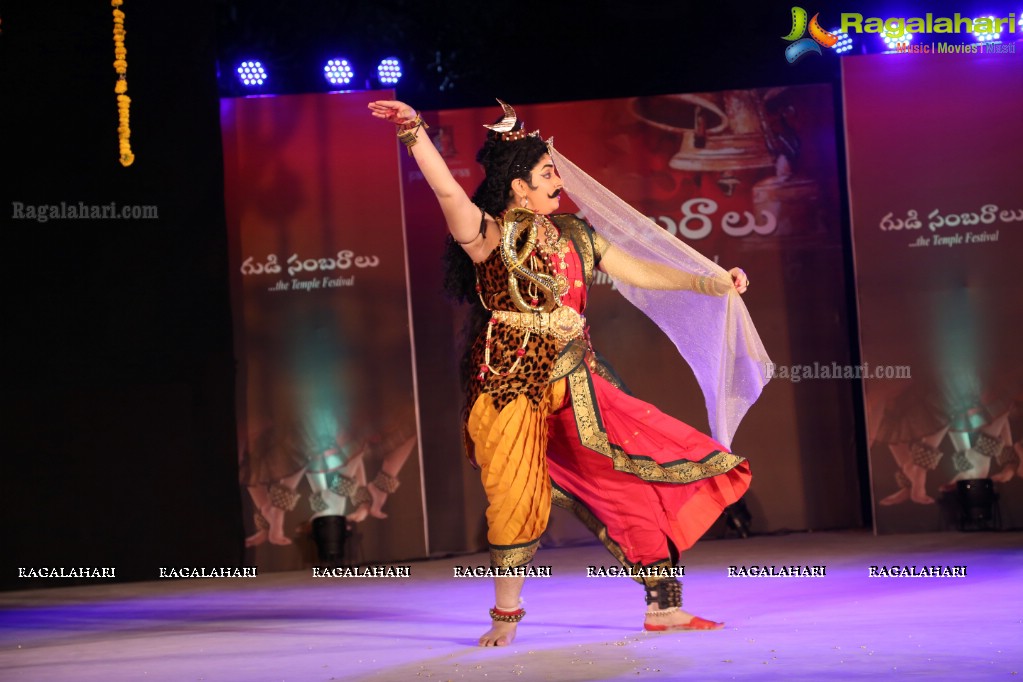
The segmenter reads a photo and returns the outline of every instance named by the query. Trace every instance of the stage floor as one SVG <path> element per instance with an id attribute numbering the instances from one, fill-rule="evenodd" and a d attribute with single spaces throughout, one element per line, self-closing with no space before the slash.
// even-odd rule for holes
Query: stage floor
<path id="1" fill-rule="evenodd" d="M 0 593 L 0 680 L 99 682 L 130 680 L 176 681 L 481 680 L 801 680 L 922 677 L 962 680 L 1020 679 L 1023 667 L 1023 533 L 952 533 L 875 537 L 862 531 L 704 541 L 685 555 L 684 599 L 687 610 L 728 623 L 724 630 L 709 632 L 645 633 L 642 629 L 642 589 L 629 578 L 586 578 L 586 566 L 613 565 L 602 546 L 541 550 L 535 564 L 552 567 L 552 577 L 527 580 L 524 596 L 528 613 L 511 647 L 480 650 L 473 643 L 488 626 L 487 610 L 493 601 L 490 579 L 452 577 L 455 566 L 486 565 L 486 555 L 411 563 L 411 578 L 314 578 L 311 571 L 267 574 L 252 578 L 168 580 Z M 728 577 L 728 566 L 826 565 L 824 577 Z M 869 577 L 870 566 L 966 566 L 966 577 Z"/>

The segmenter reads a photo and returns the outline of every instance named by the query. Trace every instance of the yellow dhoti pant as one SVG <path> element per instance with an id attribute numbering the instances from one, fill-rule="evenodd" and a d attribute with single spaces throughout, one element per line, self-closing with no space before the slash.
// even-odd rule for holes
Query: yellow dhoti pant
<path id="1" fill-rule="evenodd" d="M 529 563 L 536 551 L 539 539 L 546 528 L 551 510 L 552 489 L 547 466 L 548 416 L 565 401 L 566 382 L 560 379 L 549 387 L 545 399 L 538 408 L 524 396 L 519 396 L 501 410 L 496 410 L 490 397 L 484 394 L 479 397 L 470 412 L 467 423 L 468 434 L 475 444 L 475 457 L 489 504 L 486 512 L 492 565 L 496 567 L 514 567 Z"/>

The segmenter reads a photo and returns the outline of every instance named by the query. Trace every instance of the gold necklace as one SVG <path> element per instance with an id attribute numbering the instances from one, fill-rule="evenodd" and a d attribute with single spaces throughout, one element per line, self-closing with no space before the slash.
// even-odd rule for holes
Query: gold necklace
<path id="1" fill-rule="evenodd" d="M 558 229 L 547 216 L 538 215 L 536 219 L 543 227 L 545 232 L 544 240 L 538 242 L 538 250 L 543 256 L 553 272 L 556 285 L 556 291 L 559 297 L 564 296 L 569 291 L 569 284 L 565 271 L 568 267 L 565 259 L 568 249 L 566 240 L 562 238 Z"/>

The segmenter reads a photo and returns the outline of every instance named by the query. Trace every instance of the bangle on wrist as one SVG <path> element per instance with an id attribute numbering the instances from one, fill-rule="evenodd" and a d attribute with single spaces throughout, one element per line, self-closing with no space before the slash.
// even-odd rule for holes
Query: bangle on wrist
<path id="1" fill-rule="evenodd" d="M 418 142 L 417 135 L 421 127 L 430 128 L 417 112 L 415 119 L 398 125 L 397 132 L 397 137 L 407 149 L 409 155 L 411 156 L 412 152 L 411 148 Z"/>

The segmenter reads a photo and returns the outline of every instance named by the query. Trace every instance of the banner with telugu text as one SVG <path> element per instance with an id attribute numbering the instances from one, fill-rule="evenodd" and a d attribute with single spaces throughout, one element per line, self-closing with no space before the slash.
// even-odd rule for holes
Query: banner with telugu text
<path id="1" fill-rule="evenodd" d="M 390 91 L 225 99 L 221 106 L 238 382 L 237 395 L 240 486 L 245 500 L 248 558 L 263 570 L 292 570 L 319 563 L 314 535 L 319 517 L 345 516 L 349 530 L 344 561 L 358 563 L 420 558 L 427 555 L 401 201 L 396 144 L 392 130 L 367 116 L 366 104 L 373 99 L 394 97 Z"/>
<path id="2" fill-rule="evenodd" d="M 881 533 L 932 531 L 951 528 L 1018 527 L 1023 523 L 1023 414 L 1023 359 L 1019 341 L 1023 328 L 1023 284 L 1019 277 L 1023 240 L 1023 54 L 1009 53 L 953 55 L 871 55 L 842 60 L 852 224 L 863 360 L 873 368 L 864 385 L 875 524 Z M 998 495 L 995 507 L 964 509 L 960 501 Z M 963 490 L 960 481 L 969 481 L 971 492 Z"/>

